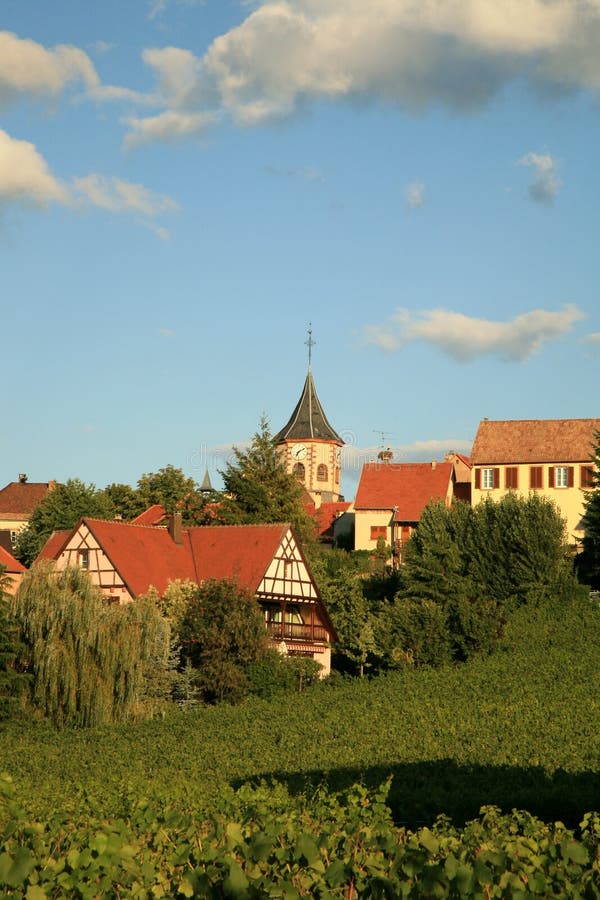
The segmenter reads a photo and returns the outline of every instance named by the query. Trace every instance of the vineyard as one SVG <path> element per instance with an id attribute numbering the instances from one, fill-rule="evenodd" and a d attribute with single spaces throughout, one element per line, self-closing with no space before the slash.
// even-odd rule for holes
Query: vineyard
<path id="1" fill-rule="evenodd" d="M 596 606 L 578 604 L 558 610 L 522 609 L 512 617 L 502 645 L 493 655 L 439 670 L 401 670 L 375 679 L 324 684 L 300 694 L 171 714 L 167 718 L 129 726 L 56 731 L 41 723 L 10 723 L 1 731 L 4 806 L 0 879 L 6 896 L 48 897 L 145 896 L 330 897 L 377 896 L 599 896 L 598 816 L 586 815 L 600 808 L 600 707 L 597 690 L 600 667 L 600 615 Z"/>

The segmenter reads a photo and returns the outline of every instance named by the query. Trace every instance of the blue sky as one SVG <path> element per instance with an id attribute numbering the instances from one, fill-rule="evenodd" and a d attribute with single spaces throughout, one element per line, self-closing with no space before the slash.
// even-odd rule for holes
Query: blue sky
<path id="1" fill-rule="evenodd" d="M 0 317 L 6 412 L 0 436 L 0 484 L 25 471 L 35 481 L 76 477 L 97 484 L 136 482 L 140 475 L 170 463 L 201 480 L 207 466 L 216 485 L 232 444 L 244 445 L 265 412 L 274 432 L 284 425 L 300 393 L 307 369 L 306 328 L 314 329 L 313 372 L 321 401 L 334 427 L 347 439 L 343 490 L 352 497 L 361 460 L 374 457 L 382 438 L 399 460 L 440 458 L 451 448 L 468 452 L 480 419 L 596 417 L 600 347 L 599 260 L 600 200 L 600 1 L 586 0 L 286 0 L 250 3 L 239 0 L 106 0 L 93 6 L 80 0 L 4 0 L 0 14 Z"/>

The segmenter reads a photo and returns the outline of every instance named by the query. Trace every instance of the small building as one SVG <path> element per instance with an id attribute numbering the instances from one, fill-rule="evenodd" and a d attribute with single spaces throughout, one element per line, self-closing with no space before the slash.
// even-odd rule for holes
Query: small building
<path id="1" fill-rule="evenodd" d="M 362 470 L 354 505 L 355 527 L 355 549 L 374 551 L 380 537 L 391 547 L 396 562 L 401 562 L 403 547 L 420 521 L 422 512 L 430 501 L 440 501 L 449 507 L 454 499 L 468 499 L 468 492 L 462 489 L 471 476 L 467 457 L 449 453 L 443 462 L 433 461 L 426 463 L 395 463 L 384 460 L 365 464 Z"/>
<path id="2" fill-rule="evenodd" d="M 600 434 L 600 418 L 584 419 L 532 420 L 481 420 L 471 453 L 472 473 L 472 502 L 474 506 L 488 497 L 497 500 L 511 490 L 527 496 L 532 491 L 553 500 L 565 519 L 568 536 L 575 543 L 583 539 L 582 517 L 584 509 L 585 490 L 592 488 L 592 452 Z"/>
<path id="3" fill-rule="evenodd" d="M 4 592 L 12 595 L 16 593 L 26 569 L 13 555 L 2 546 L 0 546 L 0 574 L 7 576 L 7 581 L 4 586 Z"/>
<path id="4" fill-rule="evenodd" d="M 181 527 L 181 515 L 176 514 L 169 519 L 169 528 L 88 518 L 83 518 L 72 530 L 53 534 L 37 559 L 54 559 L 58 568 L 76 565 L 86 570 L 108 600 L 115 603 L 130 603 L 153 587 L 162 595 L 170 582 L 181 580 L 198 584 L 211 579 L 233 579 L 254 594 L 264 613 L 266 629 L 273 645 L 286 654 L 310 656 L 320 663 L 325 675 L 330 671 L 331 653 L 330 644 L 336 640 L 336 634 L 306 561 L 289 524 Z"/>
<path id="5" fill-rule="evenodd" d="M 11 548 L 15 546 L 18 534 L 27 524 L 31 516 L 48 492 L 56 487 L 55 480 L 44 483 L 29 482 L 26 474 L 20 474 L 17 482 L 11 482 L 0 490 L 0 529 L 5 540 L 0 541 L 1 546 L 6 546 L 9 541 Z"/>

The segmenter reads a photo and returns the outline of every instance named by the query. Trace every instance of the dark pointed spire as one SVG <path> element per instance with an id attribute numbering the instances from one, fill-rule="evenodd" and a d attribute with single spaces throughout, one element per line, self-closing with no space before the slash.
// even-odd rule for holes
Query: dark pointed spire
<path id="1" fill-rule="evenodd" d="M 286 440 L 297 440 L 318 439 L 335 442 L 343 445 L 343 441 L 328 422 L 317 395 L 310 368 L 309 369 L 301 396 L 289 420 L 282 430 L 277 433 L 274 438 L 275 442 L 280 443 Z"/>
<path id="2" fill-rule="evenodd" d="M 202 483 L 199 489 L 201 493 L 211 493 L 213 490 L 208 470 L 208 467 L 205 472 L 204 478 Z"/>

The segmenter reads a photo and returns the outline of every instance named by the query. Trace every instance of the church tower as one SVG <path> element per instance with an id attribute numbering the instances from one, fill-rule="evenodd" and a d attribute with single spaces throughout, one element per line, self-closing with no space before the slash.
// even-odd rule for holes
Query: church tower
<path id="1" fill-rule="evenodd" d="M 344 443 L 327 419 L 317 395 L 311 371 L 312 348 L 314 344 L 312 337 L 312 331 L 309 327 L 309 337 L 307 343 L 309 350 L 308 372 L 300 398 L 288 422 L 275 436 L 274 440 L 284 456 L 288 471 L 292 472 L 308 492 L 317 507 L 323 502 L 338 501 L 342 498 L 340 494 L 341 450 Z"/>

